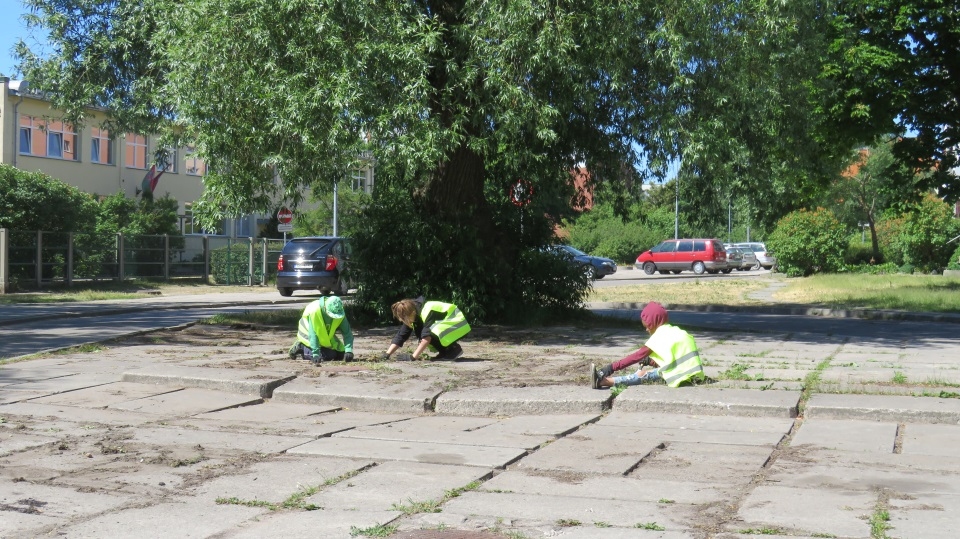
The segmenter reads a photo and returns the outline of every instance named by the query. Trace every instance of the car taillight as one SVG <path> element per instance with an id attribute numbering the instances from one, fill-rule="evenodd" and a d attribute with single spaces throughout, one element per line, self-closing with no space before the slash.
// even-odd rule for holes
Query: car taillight
<path id="1" fill-rule="evenodd" d="M 283 255 L 280 255 L 277 262 L 277 270 L 280 271 L 284 271 L 284 262 Z"/>
<path id="2" fill-rule="evenodd" d="M 336 269 L 338 261 L 336 257 L 331 255 L 327 255 L 325 265 L 325 271 L 332 271 Z"/>

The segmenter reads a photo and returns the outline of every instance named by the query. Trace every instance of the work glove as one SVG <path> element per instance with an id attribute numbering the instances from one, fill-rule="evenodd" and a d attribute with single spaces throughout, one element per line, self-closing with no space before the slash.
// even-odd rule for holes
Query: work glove
<path id="1" fill-rule="evenodd" d="M 354 360 L 354 354 L 351 352 L 346 352 L 344 355 L 344 361 L 346 362 L 350 362 Z"/>
<path id="2" fill-rule="evenodd" d="M 405 352 L 394 352 L 394 361 L 412 361 L 414 360 L 413 356 L 409 353 Z"/>

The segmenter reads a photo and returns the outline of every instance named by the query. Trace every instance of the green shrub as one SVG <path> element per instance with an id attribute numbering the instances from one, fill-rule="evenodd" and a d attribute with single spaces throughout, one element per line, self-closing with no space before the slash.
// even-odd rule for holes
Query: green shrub
<path id="1" fill-rule="evenodd" d="M 895 274 L 901 272 L 897 264 L 889 263 L 875 264 L 859 264 L 847 266 L 846 272 L 850 273 L 880 275 L 883 274 Z"/>
<path id="2" fill-rule="evenodd" d="M 657 244 L 672 234 L 651 223 L 654 219 L 624 219 L 613 213 L 612 206 L 608 205 L 598 204 L 591 211 L 583 213 L 573 222 L 565 221 L 565 229 L 569 234 L 570 245 L 590 254 L 610 258 L 620 264 L 632 264 L 641 252 Z"/>
<path id="3" fill-rule="evenodd" d="M 790 276 L 806 276 L 816 273 L 824 273 L 835 272 L 843 268 L 843 256 L 846 249 L 846 234 L 842 225 L 829 210 L 819 208 L 813 211 L 803 210 L 795 211 L 780 219 L 775 229 L 766 242 L 766 247 L 777 255 L 778 270 Z"/>
<path id="4" fill-rule="evenodd" d="M 947 242 L 955 236 L 959 225 L 952 215 L 951 207 L 943 201 L 932 195 L 928 195 L 919 203 L 912 206 L 910 211 L 905 215 L 904 225 L 900 232 L 899 244 L 902 250 L 904 263 L 908 263 L 924 273 L 943 268 L 948 264 L 952 248 Z"/>
<path id="5" fill-rule="evenodd" d="M 353 239 L 352 269 L 360 287 L 354 302 L 357 321 L 390 321 L 390 304 L 406 297 L 422 296 L 457 304 L 471 322 L 530 322 L 546 311 L 579 311 L 590 283 L 580 271 L 558 257 L 537 252 L 538 247 L 547 244 L 553 231 L 542 212 L 531 209 L 524 212 L 521 231 L 520 214 L 512 204 L 490 205 L 497 225 L 481 231 L 472 223 L 469 214 L 444 216 L 418 204 L 405 188 L 393 188 L 386 178 L 379 183 L 372 204 L 362 211 L 364 215 Z"/>
<path id="6" fill-rule="evenodd" d="M 210 267 L 211 277 L 216 284 L 227 285 L 246 285 L 248 281 L 249 269 L 249 243 L 245 241 L 238 241 L 226 246 L 210 250 Z M 262 249 L 253 248 L 254 261 L 253 274 L 253 283 L 259 283 L 262 278 L 262 268 L 263 256 Z"/>
<path id="7" fill-rule="evenodd" d="M 96 223 L 97 204 L 92 196 L 59 180 L 39 172 L 26 172 L 5 164 L 0 164 L 0 228 L 29 231 L 41 230 L 45 232 L 92 232 Z"/>
<path id="8" fill-rule="evenodd" d="M 859 233 L 850 239 L 847 249 L 845 253 L 844 260 L 847 265 L 856 265 L 865 264 L 869 265 L 874 258 L 871 243 L 862 243 Z"/>
<path id="9" fill-rule="evenodd" d="M 958 246 L 951 256 L 948 264 L 946 269 L 956 270 L 960 270 L 960 244 Z"/>

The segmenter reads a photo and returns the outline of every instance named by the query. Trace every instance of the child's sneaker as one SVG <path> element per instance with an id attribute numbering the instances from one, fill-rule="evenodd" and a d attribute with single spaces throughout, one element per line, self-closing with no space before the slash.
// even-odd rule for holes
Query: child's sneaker
<path id="1" fill-rule="evenodd" d="M 601 379 L 601 375 L 597 369 L 595 364 L 591 362 L 590 367 L 589 375 L 591 380 L 591 386 L 593 389 L 597 389 L 601 388 L 600 383 Z"/>

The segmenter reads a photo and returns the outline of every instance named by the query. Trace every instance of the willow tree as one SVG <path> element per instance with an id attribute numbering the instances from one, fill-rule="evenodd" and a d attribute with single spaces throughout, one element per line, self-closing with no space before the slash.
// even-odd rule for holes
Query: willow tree
<path id="1" fill-rule="evenodd" d="M 360 265 L 376 283 L 372 299 L 422 292 L 459 300 L 487 317 L 510 310 L 512 304 L 538 298 L 514 282 L 527 247 L 543 242 L 551 230 L 543 214 L 568 203 L 570 170 L 585 164 L 595 181 L 617 181 L 625 164 L 659 172 L 683 151 L 694 154 L 716 142 L 704 134 L 716 132 L 715 123 L 743 122 L 733 111 L 712 119 L 696 113 L 697 98 L 727 57 L 795 24 L 805 14 L 778 2 L 747 0 L 722 10 L 709 0 L 478 1 L 474 0 L 367 1 L 353 0 L 143 0 L 137 3 L 108 0 L 26 0 L 34 9 L 33 22 L 50 29 L 56 55 L 37 59 L 21 48 L 34 87 L 51 93 L 61 106 L 82 115 L 82 105 L 94 103 L 111 109 L 118 123 L 190 138 L 211 167 L 202 201 L 194 206 L 202 220 L 222 217 L 224 212 L 269 211 L 279 198 L 296 205 L 307 187 L 324 188 L 370 158 L 377 168 L 377 200 L 369 210 L 369 228 L 359 236 Z M 529 181 L 535 193 L 531 206 L 516 210 L 505 193 L 518 178 Z M 712 91 L 734 96 L 748 85 L 765 86 L 746 71 L 739 84 Z M 764 132 L 755 147 L 780 144 L 778 133 Z M 583 285 L 569 292 L 579 301 Z"/>

